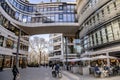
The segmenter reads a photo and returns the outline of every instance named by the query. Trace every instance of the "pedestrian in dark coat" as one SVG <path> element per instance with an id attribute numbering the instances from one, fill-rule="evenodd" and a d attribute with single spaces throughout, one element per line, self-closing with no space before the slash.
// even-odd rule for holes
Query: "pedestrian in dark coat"
<path id="1" fill-rule="evenodd" d="M 14 78 L 12 79 L 15 80 L 16 80 L 16 78 L 19 73 L 18 69 L 17 69 L 16 65 L 14 65 L 12 70 Z"/>

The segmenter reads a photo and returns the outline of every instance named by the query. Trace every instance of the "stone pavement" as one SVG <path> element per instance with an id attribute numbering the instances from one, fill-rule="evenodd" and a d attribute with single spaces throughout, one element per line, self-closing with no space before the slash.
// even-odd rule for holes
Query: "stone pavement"
<path id="1" fill-rule="evenodd" d="M 120 76 L 118 76 L 107 78 L 94 78 L 94 76 L 84 76 L 77 74 L 73 74 L 69 72 L 65 71 L 62 71 L 63 77 L 61 78 L 53 78 L 51 74 L 51 71 L 53 71 L 49 68 L 39 67 L 41 68 L 33 68 L 19 69 L 20 73 L 20 75 L 21 75 L 19 80 L 120 80 Z M 10 69 L 6 70 L 5 70 L 1 72 L 0 73 L 0 80 L 12 80 L 13 76 L 12 74 L 12 70 Z"/>

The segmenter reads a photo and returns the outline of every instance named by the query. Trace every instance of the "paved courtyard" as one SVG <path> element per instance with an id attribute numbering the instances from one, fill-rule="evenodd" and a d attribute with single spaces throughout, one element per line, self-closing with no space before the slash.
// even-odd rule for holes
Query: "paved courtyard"
<path id="1" fill-rule="evenodd" d="M 53 78 L 51 74 L 51 70 L 52 71 L 50 68 L 46 68 L 42 67 L 40 68 L 33 68 L 19 69 L 21 76 L 19 80 L 120 80 L 120 76 L 118 76 L 107 78 L 95 78 L 92 76 L 84 76 L 77 74 L 73 74 L 69 72 L 65 71 L 62 71 L 63 75 L 63 77 L 59 79 L 60 78 Z M 12 80 L 13 76 L 12 74 L 12 70 L 10 69 L 6 70 L 2 71 L 4 72 L 0 72 L 0 80 Z"/>

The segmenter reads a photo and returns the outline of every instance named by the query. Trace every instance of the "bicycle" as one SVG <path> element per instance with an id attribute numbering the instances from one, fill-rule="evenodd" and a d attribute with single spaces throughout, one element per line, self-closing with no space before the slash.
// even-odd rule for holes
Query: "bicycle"
<path id="1" fill-rule="evenodd" d="M 62 72 L 60 71 L 52 71 L 52 76 L 56 78 L 56 77 L 61 78 L 62 78 Z"/>

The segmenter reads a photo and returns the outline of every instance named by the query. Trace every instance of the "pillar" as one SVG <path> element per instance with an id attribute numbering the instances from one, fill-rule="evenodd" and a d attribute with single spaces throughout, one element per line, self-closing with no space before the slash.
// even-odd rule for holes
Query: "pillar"
<path id="1" fill-rule="evenodd" d="M 67 46 L 67 42 L 68 40 L 66 36 L 65 37 L 65 47 L 66 59 L 66 70 L 70 70 L 68 68 L 68 57 Z"/>
<path id="2" fill-rule="evenodd" d="M 107 59 L 107 66 L 110 67 L 110 62 L 109 53 L 108 52 L 106 53 Z"/>

